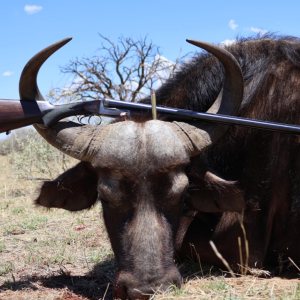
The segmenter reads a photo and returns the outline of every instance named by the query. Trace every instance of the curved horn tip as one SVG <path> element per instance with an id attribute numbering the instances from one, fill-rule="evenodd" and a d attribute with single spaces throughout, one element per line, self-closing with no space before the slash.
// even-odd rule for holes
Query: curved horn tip
<path id="1" fill-rule="evenodd" d="M 214 45 L 206 42 L 192 39 L 186 39 L 187 42 L 196 46 L 197 46 L 201 48 L 206 45 L 211 45 L 215 46 Z"/>
<path id="2" fill-rule="evenodd" d="M 38 100 L 44 100 L 44 99 L 38 88 L 37 81 L 37 76 L 40 68 L 47 59 L 54 53 L 59 49 L 69 42 L 73 38 L 69 37 L 57 42 L 45 48 L 39 52 L 29 60 L 22 71 L 19 83 L 19 89 L 20 99 L 23 100 L 33 101 Z"/>
<path id="3" fill-rule="evenodd" d="M 186 39 L 187 42 L 193 44 L 198 43 L 196 42 L 200 42 L 198 40 L 190 39 Z"/>
<path id="4" fill-rule="evenodd" d="M 61 42 L 62 44 L 63 42 L 67 43 L 72 40 L 72 37 L 68 37 L 64 39 L 63 39 L 60 41 L 59 40 L 59 44 Z"/>
<path id="5" fill-rule="evenodd" d="M 59 47 L 57 50 L 62 47 L 70 41 L 72 40 L 72 37 L 67 37 L 69 38 L 65 38 L 49 46 L 50 47 L 52 47 L 56 45 Z"/>

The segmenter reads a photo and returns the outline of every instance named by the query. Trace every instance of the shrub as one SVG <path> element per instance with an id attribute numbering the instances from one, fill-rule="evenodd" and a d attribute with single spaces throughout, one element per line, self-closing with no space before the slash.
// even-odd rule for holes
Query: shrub
<path id="1" fill-rule="evenodd" d="M 35 179 L 45 180 L 54 179 L 62 171 L 66 171 L 70 166 L 76 162 L 76 160 L 71 158 L 50 145 L 36 132 L 32 129 L 29 129 L 27 135 L 19 137 L 18 133 L 15 133 L 13 139 L 14 147 L 7 151 L 10 161 L 10 163 L 14 171 L 19 178 L 34 180 Z"/>

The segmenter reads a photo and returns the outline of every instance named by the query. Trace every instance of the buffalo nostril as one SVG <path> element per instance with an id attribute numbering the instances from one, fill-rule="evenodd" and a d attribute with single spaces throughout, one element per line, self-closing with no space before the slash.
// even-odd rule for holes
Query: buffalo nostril
<path id="1" fill-rule="evenodd" d="M 181 287 L 182 283 L 182 278 L 177 268 L 174 268 L 163 278 L 162 282 L 165 282 L 164 287 L 167 288 L 165 287 L 172 285 L 170 286 L 175 286 L 179 288 Z"/>

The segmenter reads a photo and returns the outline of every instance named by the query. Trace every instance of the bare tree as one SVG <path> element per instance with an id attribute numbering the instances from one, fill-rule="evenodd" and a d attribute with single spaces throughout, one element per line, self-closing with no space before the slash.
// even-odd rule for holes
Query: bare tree
<path id="1" fill-rule="evenodd" d="M 163 82 L 171 76 L 179 67 L 181 62 L 187 56 L 178 56 L 175 62 L 172 62 L 163 57 L 159 47 L 154 45 L 152 41 L 148 42 L 147 37 L 134 39 L 132 38 L 119 37 L 116 44 L 103 35 L 99 34 L 102 40 L 102 45 L 97 51 L 98 55 L 90 57 L 77 58 L 65 66 L 61 68 L 62 72 L 74 75 L 72 84 L 60 90 L 58 98 L 65 98 L 71 95 L 76 95 L 77 101 L 82 100 L 97 99 L 104 97 L 129 101 L 133 102 L 146 95 L 150 94 L 150 89 L 155 88 L 156 85 Z M 53 93 L 51 98 L 55 98 Z"/>

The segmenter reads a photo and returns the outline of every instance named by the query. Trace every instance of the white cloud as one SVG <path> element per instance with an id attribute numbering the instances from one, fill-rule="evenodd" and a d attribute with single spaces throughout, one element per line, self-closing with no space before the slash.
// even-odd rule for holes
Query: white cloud
<path id="1" fill-rule="evenodd" d="M 227 40 L 222 41 L 220 44 L 221 47 L 225 47 L 236 43 L 237 41 L 237 39 L 232 39 L 234 40 L 225 39 Z"/>
<path id="2" fill-rule="evenodd" d="M 178 70 L 180 68 L 180 64 L 176 66 L 174 62 L 161 55 L 156 55 L 154 58 L 154 63 L 155 61 L 158 66 L 157 71 L 153 75 L 153 79 L 156 81 L 153 87 L 154 89 L 158 89 L 165 81 L 171 77 L 173 72 Z"/>
<path id="3" fill-rule="evenodd" d="M 3 76 L 10 76 L 14 74 L 15 73 L 11 71 L 7 71 L 3 73 Z"/>
<path id="4" fill-rule="evenodd" d="M 251 27 L 250 29 L 251 31 L 259 34 L 262 35 L 266 34 L 268 31 L 267 30 L 263 30 L 258 28 Z"/>
<path id="5" fill-rule="evenodd" d="M 234 20 L 230 20 L 228 26 L 229 24 L 229 27 L 233 30 L 234 30 L 238 27 L 238 23 L 237 25 Z"/>
<path id="6" fill-rule="evenodd" d="M 42 7 L 41 6 L 31 5 L 25 5 L 24 9 L 26 13 L 30 14 L 34 14 L 40 12 L 38 11 L 42 10 Z"/>

